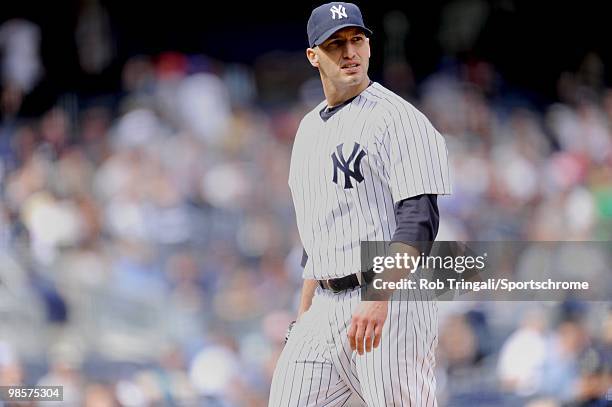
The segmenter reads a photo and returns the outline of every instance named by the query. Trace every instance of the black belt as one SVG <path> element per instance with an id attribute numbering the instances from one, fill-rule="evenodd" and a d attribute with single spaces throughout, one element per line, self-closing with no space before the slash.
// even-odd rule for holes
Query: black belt
<path id="1" fill-rule="evenodd" d="M 340 292 L 345 290 L 349 290 L 359 286 L 367 284 L 371 282 L 376 274 L 373 270 L 368 270 L 367 272 L 361 273 L 361 283 L 357 274 L 352 274 L 344 277 L 332 279 L 322 280 L 318 280 L 319 284 L 321 288 L 330 290 L 334 292 Z"/>

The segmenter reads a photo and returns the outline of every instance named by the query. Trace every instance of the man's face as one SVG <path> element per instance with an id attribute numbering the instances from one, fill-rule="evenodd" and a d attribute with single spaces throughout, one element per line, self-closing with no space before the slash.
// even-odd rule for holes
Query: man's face
<path id="1" fill-rule="evenodd" d="M 359 28 L 351 27 L 347 27 L 336 32 L 322 44 L 317 47 L 307 49 L 307 55 L 312 65 L 318 68 L 323 78 L 329 79 L 337 86 L 351 86 L 361 84 L 367 77 L 367 73 L 369 65 L 370 51 L 369 40 Z"/>

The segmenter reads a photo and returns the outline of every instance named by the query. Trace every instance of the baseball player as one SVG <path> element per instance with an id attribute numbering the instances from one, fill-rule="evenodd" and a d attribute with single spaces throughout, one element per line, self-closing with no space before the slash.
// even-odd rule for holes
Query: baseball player
<path id="1" fill-rule="evenodd" d="M 299 232 L 304 248 L 304 282 L 298 318 L 291 330 L 273 376 L 269 406 L 343 406 L 351 399 L 368 406 L 435 406 L 434 352 L 437 342 L 437 305 L 415 291 L 384 292 L 381 300 L 363 301 L 359 289 L 374 278 L 372 272 L 361 273 L 360 242 L 365 241 L 390 241 L 393 251 L 418 255 L 422 250 L 416 242 L 433 242 L 438 228 L 437 195 L 451 193 L 446 145 L 443 138 L 424 116 L 409 103 L 368 77 L 371 31 L 365 26 L 359 9 L 355 4 L 336 2 L 320 6 L 313 10 L 307 25 L 309 45 L 306 55 L 311 65 L 318 69 L 326 99 L 305 116 L 300 124 L 293 147 L 289 178 Z"/>

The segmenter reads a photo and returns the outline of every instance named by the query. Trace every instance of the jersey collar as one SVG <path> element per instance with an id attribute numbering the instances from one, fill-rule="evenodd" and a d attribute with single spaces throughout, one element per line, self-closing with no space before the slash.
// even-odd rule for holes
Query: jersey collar
<path id="1" fill-rule="evenodd" d="M 356 95 L 340 104 L 330 108 L 329 106 L 324 107 L 319 113 L 320 117 L 325 122 L 330 119 L 333 115 L 339 111 L 344 107 L 349 104 L 356 98 L 360 95 Z M 370 80 L 368 87 L 372 85 L 374 81 Z"/>

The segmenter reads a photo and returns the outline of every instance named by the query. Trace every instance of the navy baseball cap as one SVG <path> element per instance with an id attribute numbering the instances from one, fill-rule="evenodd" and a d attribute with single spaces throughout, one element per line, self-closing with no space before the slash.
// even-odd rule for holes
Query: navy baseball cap
<path id="1" fill-rule="evenodd" d="M 308 39 L 310 47 L 318 46 L 326 40 L 337 31 L 346 27 L 357 27 L 362 29 L 368 36 L 372 34 L 371 30 L 365 27 L 360 9 L 355 4 L 343 2 L 332 2 L 318 7 L 313 10 L 307 24 L 307 29 Z"/>

